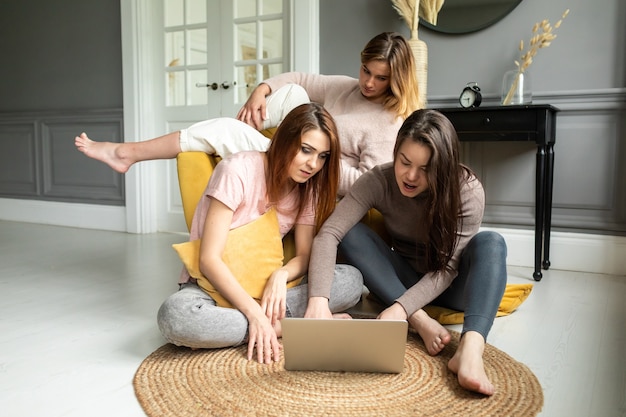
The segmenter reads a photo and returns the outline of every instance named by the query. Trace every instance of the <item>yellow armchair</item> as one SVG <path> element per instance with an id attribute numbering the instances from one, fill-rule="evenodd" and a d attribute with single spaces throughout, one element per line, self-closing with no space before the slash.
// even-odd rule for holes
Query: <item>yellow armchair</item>
<path id="1" fill-rule="evenodd" d="M 183 152 L 178 154 L 177 159 L 177 170 L 184 215 L 188 230 L 190 230 L 192 221 L 196 207 L 206 187 L 215 167 L 219 161 L 219 158 L 202 152 Z"/>

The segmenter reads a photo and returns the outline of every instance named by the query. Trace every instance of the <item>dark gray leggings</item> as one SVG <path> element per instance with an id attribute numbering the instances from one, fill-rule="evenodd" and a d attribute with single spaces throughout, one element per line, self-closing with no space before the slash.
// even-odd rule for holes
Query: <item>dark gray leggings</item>
<path id="1" fill-rule="evenodd" d="M 464 312 L 463 333 L 471 330 L 479 332 L 486 340 L 496 314 L 504 292 L 507 278 L 506 267 L 507 250 L 505 241 L 501 235 L 495 232 L 484 231 L 476 234 L 470 241 L 462 253 L 457 277 L 452 283 L 432 304 Z M 339 247 L 341 253 L 348 263 L 359 269 L 363 276 L 364 285 L 388 307 L 409 288 L 419 281 L 423 275 L 415 271 L 405 259 L 394 251 L 371 228 L 359 222 L 345 236 Z"/>

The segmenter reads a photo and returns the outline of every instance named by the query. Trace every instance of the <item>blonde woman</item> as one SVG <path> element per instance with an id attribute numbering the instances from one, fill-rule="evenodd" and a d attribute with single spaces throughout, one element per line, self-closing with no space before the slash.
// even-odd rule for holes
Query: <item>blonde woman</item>
<path id="1" fill-rule="evenodd" d="M 356 179 L 365 172 L 377 165 L 391 160 L 396 135 L 404 119 L 415 110 L 422 108 L 425 104 L 420 102 L 412 52 L 408 43 L 399 33 L 384 32 L 369 41 L 361 53 L 361 63 L 358 79 L 345 76 L 332 76 L 297 73 L 286 73 L 266 80 L 257 87 L 237 115 L 238 119 L 257 129 L 276 126 L 293 107 L 311 101 L 321 103 L 334 118 L 337 125 L 342 150 L 339 195 L 344 196 Z M 78 149 L 89 157 L 102 161 L 118 172 L 126 172 L 134 163 L 146 160 L 174 158 L 180 151 L 202 151 L 223 156 L 243 150 L 265 150 L 269 145 L 269 141 L 244 129 L 240 132 L 234 130 L 226 119 L 215 119 L 198 123 L 188 128 L 147 141 L 118 143 L 91 141 L 84 132 L 74 140 Z"/>

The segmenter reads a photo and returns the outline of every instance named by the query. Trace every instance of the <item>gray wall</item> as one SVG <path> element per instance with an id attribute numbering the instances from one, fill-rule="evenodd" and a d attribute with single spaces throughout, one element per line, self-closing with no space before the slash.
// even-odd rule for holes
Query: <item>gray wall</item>
<path id="1" fill-rule="evenodd" d="M 626 2 L 619 0 L 592 2 L 585 0 L 526 0 L 497 25 L 469 35 L 444 35 L 422 28 L 419 33 L 429 48 L 428 107 L 456 107 L 459 92 L 468 81 L 477 81 L 484 91 L 486 104 L 498 104 L 502 74 L 513 65 L 520 39 L 528 39 L 533 22 L 547 18 L 555 22 L 566 8 L 572 9 L 552 46 L 539 52 L 532 69 L 534 101 L 556 105 L 561 111 L 558 116 L 553 224 L 559 230 L 626 235 L 626 191 L 623 183 L 626 173 L 621 162 L 626 158 L 626 68 L 624 48 L 626 37 Z M 75 152 L 71 138 L 85 129 L 101 140 L 121 141 L 122 131 L 122 77 L 119 2 L 111 0 L 3 0 L 0 4 L 0 53 L 4 59 L 0 71 L 0 197 L 124 205 L 123 176 Z M 535 148 L 526 144 L 481 144 L 463 145 L 464 159 L 481 176 L 487 192 L 486 225 L 529 228 L 533 225 Z M 408 36 L 408 30 L 388 0 L 320 0 L 320 72 L 357 76 L 360 50 L 373 35 L 395 29 Z"/>
<path id="2" fill-rule="evenodd" d="M 120 141 L 122 134 L 122 72 L 120 6 L 119 1 L 103 0 L 1 0 L 0 5 L 0 54 L 3 58 L 0 68 L 0 197 L 124 205 L 124 178 L 102 165 L 82 157 L 74 148 L 73 137 L 85 130 L 101 139 Z"/>
<path id="3" fill-rule="evenodd" d="M 524 0 L 513 12 L 491 27 L 466 35 L 446 35 L 421 27 L 419 37 L 428 44 L 428 108 L 458 107 L 458 96 L 467 82 L 476 80 L 482 88 L 485 104 L 499 105 L 502 76 L 506 70 L 514 68 L 513 60 L 518 59 L 518 46 L 521 39 L 528 41 L 534 23 L 547 18 L 554 24 L 568 7 L 571 13 L 556 32 L 557 38 L 548 48 L 539 50 L 530 69 L 534 103 L 551 104 L 559 108 L 555 152 L 555 174 L 553 212 L 553 230 L 626 235 L 626 170 L 622 161 L 626 160 L 626 29 L 626 2 L 619 0 L 592 2 L 585 0 Z M 480 175 L 487 193 L 485 224 L 490 226 L 530 228 L 534 224 L 535 146 L 523 143 L 477 143 L 463 146 L 463 159 Z M 388 1 L 374 0 L 320 0 L 320 45 L 320 72 L 358 76 L 359 52 L 371 37 L 383 31 L 398 31 L 409 37 L 409 30 Z"/>

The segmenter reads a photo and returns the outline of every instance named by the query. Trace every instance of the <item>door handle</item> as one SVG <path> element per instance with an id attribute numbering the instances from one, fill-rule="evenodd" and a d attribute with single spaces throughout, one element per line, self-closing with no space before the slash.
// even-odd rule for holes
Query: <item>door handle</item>
<path id="1" fill-rule="evenodd" d="M 218 84 L 214 82 L 215 83 L 210 84 L 206 83 L 196 83 L 195 86 L 199 88 L 203 88 L 208 87 L 212 89 L 213 90 L 217 90 L 219 86 L 218 85 Z"/>
<path id="2" fill-rule="evenodd" d="M 207 87 L 213 89 L 211 90 L 216 90 L 221 87 L 221 88 L 226 89 L 225 90 L 230 88 L 231 86 L 235 86 L 237 83 L 235 81 L 231 83 L 227 81 L 225 81 L 219 85 L 215 82 L 210 84 L 206 83 L 196 83 L 195 86 L 199 88 L 205 88 Z"/>

